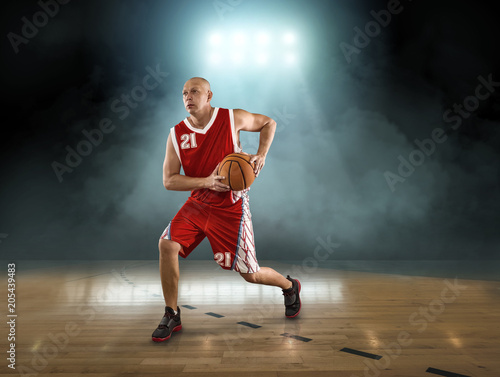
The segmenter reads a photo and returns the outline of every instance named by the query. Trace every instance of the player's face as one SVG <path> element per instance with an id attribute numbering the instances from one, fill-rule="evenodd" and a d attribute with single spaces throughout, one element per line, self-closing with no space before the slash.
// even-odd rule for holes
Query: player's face
<path id="1" fill-rule="evenodd" d="M 195 113 L 206 106 L 210 106 L 210 97 L 211 93 L 209 89 L 198 80 L 189 80 L 185 85 L 183 89 L 183 99 L 184 105 L 187 111 L 191 114 Z"/>

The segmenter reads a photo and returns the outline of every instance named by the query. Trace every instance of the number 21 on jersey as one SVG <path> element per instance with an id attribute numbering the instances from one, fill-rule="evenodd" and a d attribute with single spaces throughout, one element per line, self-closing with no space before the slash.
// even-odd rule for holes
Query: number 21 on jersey
<path id="1" fill-rule="evenodd" d="M 196 137 L 196 133 L 191 133 L 189 134 L 183 134 L 181 137 L 181 149 L 197 148 Z"/>
<path id="2" fill-rule="evenodd" d="M 223 253 L 221 252 L 217 252 L 214 256 L 215 261 L 222 267 L 231 267 L 231 253 L 227 252 Z"/>

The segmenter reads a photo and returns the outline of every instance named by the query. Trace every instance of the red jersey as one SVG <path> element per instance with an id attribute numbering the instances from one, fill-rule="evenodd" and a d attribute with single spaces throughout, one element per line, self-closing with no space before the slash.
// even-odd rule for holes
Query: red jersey
<path id="1" fill-rule="evenodd" d="M 187 118 L 175 126 L 171 128 L 170 132 L 173 145 L 186 176 L 193 177 L 205 177 L 209 176 L 226 155 L 237 152 L 241 152 L 236 135 L 233 110 L 231 109 L 215 108 L 212 116 L 208 124 L 202 129 L 197 129 L 190 124 Z M 191 197 L 204 203 L 216 206 L 228 206 L 234 204 L 241 196 L 240 192 L 237 193 L 232 191 L 224 192 L 218 192 L 208 189 L 198 189 L 191 192 Z"/>

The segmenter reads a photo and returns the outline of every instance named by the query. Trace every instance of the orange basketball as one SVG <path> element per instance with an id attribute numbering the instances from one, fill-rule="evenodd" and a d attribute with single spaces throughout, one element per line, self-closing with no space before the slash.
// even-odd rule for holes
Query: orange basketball
<path id="1" fill-rule="evenodd" d="M 226 177 L 221 182 L 231 187 L 231 190 L 239 191 L 249 187 L 255 179 L 255 175 L 252 164 L 249 162 L 251 156 L 241 153 L 234 153 L 226 156 L 219 165 L 217 174 Z"/>

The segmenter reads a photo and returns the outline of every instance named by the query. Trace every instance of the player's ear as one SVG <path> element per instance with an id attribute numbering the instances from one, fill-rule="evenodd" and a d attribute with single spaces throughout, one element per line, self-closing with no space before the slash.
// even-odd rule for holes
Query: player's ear
<path id="1" fill-rule="evenodd" d="M 213 92 L 209 90 L 208 93 L 208 102 L 210 102 L 210 100 L 211 100 L 213 96 Z"/>

